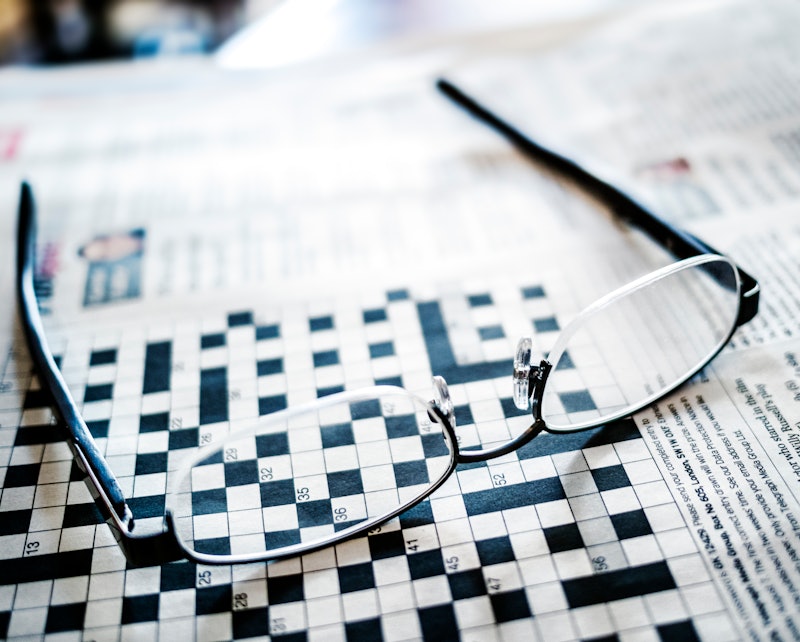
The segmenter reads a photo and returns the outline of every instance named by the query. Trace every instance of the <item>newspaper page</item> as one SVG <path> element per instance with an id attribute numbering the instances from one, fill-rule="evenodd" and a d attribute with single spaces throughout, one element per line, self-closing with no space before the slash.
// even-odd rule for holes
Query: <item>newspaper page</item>
<path id="1" fill-rule="evenodd" d="M 362 537 L 279 563 L 213 566 L 184 561 L 153 568 L 131 568 L 72 470 L 72 458 L 32 369 L 13 305 L 0 318 L 0 638 L 39 639 L 60 634 L 94 639 L 165 638 L 209 640 L 296 635 L 298 639 L 584 639 L 608 635 L 629 639 L 796 639 L 798 534 L 797 473 L 800 297 L 797 205 L 796 94 L 791 6 L 693 5 L 610 23 L 551 52 L 514 50 L 512 58 L 452 50 L 354 65 L 228 74 L 199 61 L 0 74 L 0 192 L 3 202 L 0 292 L 14 302 L 14 217 L 20 180 L 28 180 L 37 196 L 39 223 L 36 287 L 47 333 L 65 378 L 133 510 L 141 533 L 161 532 L 169 478 L 183 460 L 247 422 L 345 390 L 392 384 L 429 399 L 432 374 L 446 376 L 456 408 L 460 447 L 473 448 L 501 442 L 530 421 L 511 401 L 511 364 L 518 336 L 533 335 L 537 351 L 545 355 L 568 322 L 595 298 L 673 260 L 574 187 L 533 166 L 494 133 L 457 110 L 434 89 L 435 77 L 446 73 L 535 136 L 541 127 L 555 148 L 567 148 L 637 191 L 657 210 L 728 254 L 757 277 L 763 289 L 760 313 L 694 381 L 633 419 L 570 435 L 542 435 L 523 448 L 486 464 L 461 466 L 431 499 Z M 398 476 L 418 463 L 405 455 L 380 470 Z M 273 480 L 255 479 L 269 493 Z"/>
<path id="2" fill-rule="evenodd" d="M 464 449 L 492 444 L 527 426 L 530 417 L 511 404 L 511 362 L 517 337 L 535 332 L 539 351 L 551 346 L 561 325 L 596 297 L 670 260 L 618 225 L 591 201 L 532 168 L 494 134 L 464 119 L 434 88 L 442 57 L 433 64 L 362 66 L 350 71 L 228 76 L 199 63 L 75 69 L 41 75 L 9 70 L 3 79 L 12 97 L 1 109 L 8 145 L 0 179 L 6 213 L 1 277 L 5 299 L 14 299 L 14 215 L 21 179 L 29 181 L 37 200 L 39 224 L 36 288 L 48 339 L 68 386 L 131 507 L 139 534 L 162 532 L 170 478 L 196 448 L 220 443 L 230 431 L 331 394 L 392 385 L 429 400 L 432 375 L 445 376 L 458 411 L 459 439 Z M 14 306 L 7 307 L 4 323 L 0 425 L 4 493 L 0 497 L 0 633 L 10 639 L 39 639 L 58 632 L 112 641 L 131 637 L 212 640 L 289 635 L 312 639 L 413 639 L 581 636 L 616 629 L 653 633 L 660 627 L 693 627 L 671 570 L 655 541 L 675 529 L 663 516 L 673 503 L 664 492 L 653 493 L 652 461 L 631 421 L 568 439 L 546 436 L 533 448 L 456 472 L 430 500 L 359 538 L 284 561 L 219 567 L 186 561 L 132 569 L 94 507 L 31 365 Z M 388 455 L 368 443 L 358 447 L 377 457 L 380 473 L 370 483 L 399 478 L 414 484 L 427 466 L 420 446 Z M 313 506 L 326 506 L 331 533 L 337 516 L 357 514 L 315 476 L 288 490 Z M 249 487 L 283 488 L 292 483 L 263 461 Z M 641 618 L 612 624 L 610 609 L 623 613 L 630 599 L 653 601 Z M 576 482 L 590 475 L 585 450 L 606 485 Z M 706 624 L 729 619 L 718 605 L 702 614 Z M 345 435 L 337 451 L 346 454 L 356 447 Z M 605 585 L 619 587 L 609 605 Z M 509 263 L 509 247 L 520 249 Z"/>
<path id="3" fill-rule="evenodd" d="M 759 317 L 736 333 L 730 346 L 690 385 L 635 418 L 713 576 L 742 627 L 742 635 L 754 639 L 797 639 L 800 598 L 800 394 L 800 226 L 797 215 L 800 175 L 798 151 L 798 40 L 791 35 L 800 21 L 796 5 L 772 2 L 756 6 L 743 3 L 698 3 L 644 10 L 558 51 L 524 60 L 491 61 L 456 76 L 467 91 L 530 135 L 627 184 L 656 210 L 732 256 L 761 280 L 762 296 Z"/>

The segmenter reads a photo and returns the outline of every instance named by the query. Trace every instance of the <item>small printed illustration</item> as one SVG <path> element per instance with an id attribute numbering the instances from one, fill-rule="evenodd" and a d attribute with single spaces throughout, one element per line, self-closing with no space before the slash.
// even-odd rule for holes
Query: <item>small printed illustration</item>
<path id="1" fill-rule="evenodd" d="M 60 248 L 58 244 L 54 243 L 47 243 L 38 248 L 37 261 L 34 276 L 34 287 L 39 305 L 40 312 L 44 315 L 50 314 L 51 309 L 50 305 L 54 294 L 54 284 L 60 261 Z"/>
<path id="2" fill-rule="evenodd" d="M 657 182 L 670 182 L 689 178 L 692 173 L 692 168 L 689 161 L 685 157 L 679 156 L 678 157 L 670 158 L 641 165 L 636 168 L 637 176 L 648 178 Z"/>
<path id="3" fill-rule="evenodd" d="M 145 229 L 135 229 L 127 232 L 98 236 L 86 243 L 79 250 L 77 254 L 88 261 L 88 266 L 83 305 L 85 307 L 138 298 L 141 294 L 142 264 L 145 242 Z"/>
<path id="4" fill-rule="evenodd" d="M 648 187 L 658 211 L 677 220 L 701 219 L 721 214 L 722 207 L 717 198 L 701 176 L 702 172 L 697 164 L 682 156 L 676 156 L 641 164 L 634 168 L 634 176 Z"/>

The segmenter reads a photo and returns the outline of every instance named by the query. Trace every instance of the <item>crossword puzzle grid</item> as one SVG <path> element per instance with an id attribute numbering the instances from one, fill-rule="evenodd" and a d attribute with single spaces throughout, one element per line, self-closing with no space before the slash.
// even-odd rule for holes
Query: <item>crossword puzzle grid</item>
<path id="1" fill-rule="evenodd" d="M 165 638 L 206 640 L 273 636 L 288 640 L 522 639 L 723 640 L 739 638 L 676 506 L 631 419 L 600 429 L 563 436 L 544 434 L 520 450 L 487 463 L 464 465 L 429 499 L 368 535 L 301 557 L 270 564 L 211 567 L 182 562 L 151 568 L 129 568 L 96 510 L 38 388 L 22 356 L 16 371 L 24 385 L 0 395 L 3 428 L 0 446 L 0 638 L 97 639 Z M 432 373 L 443 375 L 451 385 L 462 447 L 499 440 L 528 420 L 513 407 L 509 374 L 513 343 L 505 319 L 526 317 L 538 348 L 546 351 L 560 327 L 561 305 L 545 284 L 438 293 L 396 290 L 353 304 L 260 311 L 243 310 L 201 320 L 116 328 L 103 335 L 75 336 L 54 345 L 64 375 L 82 405 L 88 425 L 116 474 L 142 531 L 162 529 L 168 473 L 200 445 L 218 440 L 241 422 L 322 396 L 375 383 L 400 385 L 427 397 Z M 591 388 L 564 403 L 591 404 Z"/>

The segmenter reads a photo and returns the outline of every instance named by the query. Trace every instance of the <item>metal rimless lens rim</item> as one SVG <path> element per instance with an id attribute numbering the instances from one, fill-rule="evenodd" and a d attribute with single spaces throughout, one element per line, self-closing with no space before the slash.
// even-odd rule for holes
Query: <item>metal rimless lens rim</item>
<path id="1" fill-rule="evenodd" d="M 663 267 L 639 278 L 601 297 L 585 308 L 560 332 L 547 358 L 538 367 L 532 364 L 532 338 L 522 336 L 517 345 L 513 368 L 513 396 L 516 407 L 522 411 L 531 408 L 531 399 L 537 386 L 544 388 L 550 368 L 559 362 L 572 336 L 591 318 L 618 301 L 681 272 L 713 263 L 724 263 L 729 269 L 734 281 L 734 294 L 738 303 L 727 332 L 719 339 L 693 367 L 688 368 L 682 377 L 645 397 L 640 401 L 626 406 L 618 411 L 605 415 L 600 419 L 588 420 L 561 430 L 546 424 L 544 430 L 555 433 L 563 433 L 583 430 L 627 416 L 647 406 L 684 383 L 698 372 L 714 358 L 730 340 L 737 327 L 734 321 L 739 315 L 741 284 L 735 264 L 727 257 L 715 254 L 706 254 L 689 258 Z M 543 420 L 541 405 L 533 404 L 532 411 L 535 420 Z M 543 371 L 546 363 L 548 371 Z"/>
<path id="2" fill-rule="evenodd" d="M 224 444 L 213 444 L 200 449 L 193 456 L 183 463 L 172 480 L 173 486 L 167 494 L 166 517 L 168 528 L 175 533 L 178 544 L 189 558 L 201 563 L 216 564 L 232 564 L 256 561 L 265 557 L 278 559 L 304 554 L 367 532 L 408 510 L 428 497 L 450 477 L 460 460 L 455 430 L 455 420 L 447 386 L 443 378 L 433 377 L 434 400 L 426 401 L 402 388 L 394 386 L 374 386 L 327 396 L 316 401 L 279 411 L 263 417 L 258 421 L 251 422 L 226 436 Z M 449 462 L 440 475 L 424 490 L 411 499 L 397 504 L 394 508 L 378 515 L 374 515 L 343 529 L 326 539 L 288 545 L 262 553 L 209 554 L 193 549 L 188 540 L 183 537 L 177 521 L 182 517 L 177 507 L 181 493 L 178 487 L 191 479 L 191 470 L 211 455 L 222 450 L 227 444 L 254 437 L 270 424 L 290 423 L 293 418 L 347 404 L 382 399 L 387 397 L 403 397 L 415 404 L 417 410 L 426 410 L 429 419 L 439 427 L 449 453 Z"/>

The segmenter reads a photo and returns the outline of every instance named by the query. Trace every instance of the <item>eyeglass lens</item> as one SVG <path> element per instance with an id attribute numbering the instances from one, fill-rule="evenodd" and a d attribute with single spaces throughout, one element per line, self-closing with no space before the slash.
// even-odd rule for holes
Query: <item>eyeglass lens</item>
<path id="1" fill-rule="evenodd" d="M 167 501 L 175 519 L 177 533 L 186 549 L 208 555 L 278 555 L 287 547 L 325 543 L 338 534 L 344 535 L 366 522 L 375 523 L 426 495 L 451 470 L 454 455 L 440 425 L 429 418 L 427 404 L 398 388 L 385 387 L 372 389 L 322 407 L 262 417 L 257 426 L 221 440 L 199 460 L 184 469 Z"/>
<path id="2" fill-rule="evenodd" d="M 689 264 L 663 278 L 650 282 L 580 316 L 569 326 L 551 352 L 553 369 L 548 378 L 542 403 L 542 417 L 550 430 L 563 431 L 579 429 L 615 417 L 623 416 L 647 401 L 659 397 L 698 369 L 724 345 L 735 326 L 738 310 L 739 293 L 735 268 L 726 258 L 709 256 L 707 261 L 697 264 Z"/>

